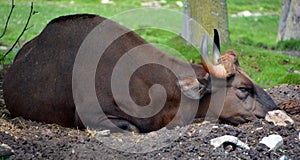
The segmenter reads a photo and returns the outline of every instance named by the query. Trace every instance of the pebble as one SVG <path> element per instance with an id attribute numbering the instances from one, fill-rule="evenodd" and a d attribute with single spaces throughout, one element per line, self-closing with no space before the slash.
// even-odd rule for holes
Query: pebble
<path id="1" fill-rule="evenodd" d="M 165 0 L 160 0 L 160 3 L 164 4 L 168 2 Z"/>
<path id="2" fill-rule="evenodd" d="M 252 15 L 252 13 L 250 11 L 246 10 L 247 11 L 238 12 L 237 15 L 240 16 L 248 17 Z"/>
<path id="3" fill-rule="evenodd" d="M 256 131 L 251 131 L 251 133 L 255 133 L 253 132 L 261 130 L 263 129 L 263 127 L 259 127 L 254 130 Z"/>
<path id="4" fill-rule="evenodd" d="M 226 135 L 216 138 L 210 140 L 210 144 L 214 146 L 216 148 L 220 147 L 223 143 L 228 142 L 232 143 L 241 148 L 249 150 L 250 148 L 247 144 L 239 140 L 237 137 L 229 135 Z"/>
<path id="5" fill-rule="evenodd" d="M 9 49 L 5 46 L 0 46 L 0 50 L 7 50 Z"/>
<path id="6" fill-rule="evenodd" d="M 269 137 L 264 137 L 259 143 L 265 144 L 268 148 L 269 147 L 270 150 L 274 150 L 274 151 L 282 145 L 283 145 L 283 139 L 280 135 L 276 135 L 275 134 L 271 135 L 267 136 Z"/>
<path id="7" fill-rule="evenodd" d="M 288 160 L 288 157 L 284 155 L 280 157 L 279 160 Z"/>
<path id="8" fill-rule="evenodd" d="M 117 141 L 121 143 L 124 141 L 120 138 L 117 138 Z"/>
<path id="9" fill-rule="evenodd" d="M 161 7 L 160 3 L 156 1 L 152 1 L 148 2 L 143 2 L 142 1 L 141 6 L 148 7 Z"/>
<path id="10" fill-rule="evenodd" d="M 6 144 L 1 144 L 0 147 L 0 160 L 2 156 L 3 157 L 6 157 L 11 156 L 14 152 L 11 147 Z"/>
<path id="11" fill-rule="evenodd" d="M 270 111 L 266 114 L 265 119 L 266 121 L 271 122 L 276 126 L 284 126 L 284 127 L 288 125 L 292 125 L 294 124 L 294 120 L 287 115 L 284 111 L 280 110 L 272 110 L 274 111 Z"/>
<path id="12" fill-rule="evenodd" d="M 157 135 L 157 133 L 155 132 L 152 132 L 148 133 L 148 136 L 152 137 L 156 137 Z"/>
<path id="13" fill-rule="evenodd" d="M 212 126 L 212 129 L 218 129 L 220 127 L 216 126 Z"/>
<path id="14" fill-rule="evenodd" d="M 110 136 L 111 133 L 110 130 L 104 130 L 100 131 L 97 131 L 95 135 L 95 136 L 106 137 Z"/>
<path id="15" fill-rule="evenodd" d="M 179 1 L 176 1 L 176 5 L 179 7 L 183 7 L 184 6 L 183 2 Z"/>
<path id="16" fill-rule="evenodd" d="M 108 0 L 102 0 L 101 3 L 104 4 L 113 4 L 115 2 Z"/>
<path id="17" fill-rule="evenodd" d="M 261 130 L 264 128 L 262 127 L 258 127 L 260 128 L 256 128 L 256 131 Z"/>

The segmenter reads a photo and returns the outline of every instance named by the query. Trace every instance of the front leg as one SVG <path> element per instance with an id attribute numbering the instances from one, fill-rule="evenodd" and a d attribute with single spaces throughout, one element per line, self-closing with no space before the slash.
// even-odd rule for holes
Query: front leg
<path id="1" fill-rule="evenodd" d="M 112 119 L 107 119 L 120 129 L 120 131 L 126 132 L 130 132 L 139 133 L 140 131 L 137 127 L 128 121 L 123 119 L 115 118 L 110 118 Z"/>
<path id="2" fill-rule="evenodd" d="M 88 128 L 93 129 L 108 129 L 112 131 L 113 132 L 130 132 L 139 133 L 140 131 L 137 127 L 130 122 L 122 118 L 114 116 L 109 116 L 105 115 L 99 116 L 101 115 L 93 116 L 89 116 L 90 118 L 93 117 L 99 117 L 101 118 L 93 119 L 94 118 L 88 120 L 90 121 L 88 122 L 83 123 L 80 118 L 77 112 L 76 111 L 75 118 L 75 126 L 79 128 L 80 129 Z"/>

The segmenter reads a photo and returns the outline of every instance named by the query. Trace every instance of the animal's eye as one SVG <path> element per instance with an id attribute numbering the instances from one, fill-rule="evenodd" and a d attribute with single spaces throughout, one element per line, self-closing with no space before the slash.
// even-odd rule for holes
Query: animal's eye
<path id="1" fill-rule="evenodd" d="M 253 94 L 254 93 L 254 89 L 249 87 L 241 87 L 237 89 L 244 93 L 248 93 Z"/>
<path id="2" fill-rule="evenodd" d="M 248 92 L 249 90 L 250 89 L 243 87 L 239 87 L 241 88 L 237 88 L 242 92 Z"/>
<path id="3" fill-rule="evenodd" d="M 236 93 L 237 96 L 241 99 L 246 99 L 248 96 L 250 92 L 249 88 L 241 87 L 239 88 L 238 89 Z"/>

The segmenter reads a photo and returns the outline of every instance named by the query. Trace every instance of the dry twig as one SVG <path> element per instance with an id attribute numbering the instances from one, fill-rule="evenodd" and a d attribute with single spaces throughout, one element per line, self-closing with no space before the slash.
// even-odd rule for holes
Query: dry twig
<path id="1" fill-rule="evenodd" d="M 14 0 L 12 0 L 11 10 L 10 11 L 6 22 L 5 25 L 3 32 L 0 36 L 0 39 L 5 35 L 8 25 L 10 19 L 14 8 L 15 7 Z"/>
<path id="2" fill-rule="evenodd" d="M 10 49 L 3 55 L 2 60 L 10 53 L 19 41 L 21 37 L 22 37 L 25 32 L 25 31 L 29 29 L 28 27 L 30 20 L 32 16 L 35 12 L 33 10 L 33 2 L 31 2 L 31 6 L 30 13 L 24 28 L 23 29 L 23 30 L 20 35 L 19 35 L 17 39 Z"/>

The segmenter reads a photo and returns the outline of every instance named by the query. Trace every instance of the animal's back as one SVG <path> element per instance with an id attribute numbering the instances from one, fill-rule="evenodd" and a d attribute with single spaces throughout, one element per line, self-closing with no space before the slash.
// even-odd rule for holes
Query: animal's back
<path id="1" fill-rule="evenodd" d="M 58 18 L 50 22 L 42 32 L 42 33 L 25 45 L 18 53 L 4 80 L 4 97 L 7 107 L 13 116 L 22 116 L 27 119 L 49 123 L 56 123 L 68 127 L 78 126 L 80 128 L 84 127 L 79 116 L 76 114 L 72 91 L 72 87 L 77 84 L 72 84 L 72 75 L 74 63 L 78 51 L 82 43 L 91 31 L 96 27 L 95 33 L 97 37 L 96 42 L 91 42 L 91 46 L 96 48 L 90 48 L 92 52 L 105 41 L 109 42 L 111 32 L 123 33 L 108 45 L 98 63 L 95 76 L 95 88 L 97 97 L 104 113 L 107 117 L 111 117 L 116 125 L 121 127 L 125 124 L 132 124 L 138 128 L 141 132 L 147 132 L 160 129 L 168 124 L 181 125 L 189 121 L 192 117 L 182 113 L 175 117 L 180 103 L 181 94 L 180 89 L 177 85 L 177 79 L 171 69 L 176 69 L 179 75 L 193 76 L 191 64 L 168 56 L 147 42 L 134 32 L 110 20 L 94 15 L 73 15 Z M 143 46 L 142 50 L 135 50 L 135 52 L 144 53 L 131 57 L 134 63 L 147 64 L 149 57 L 158 61 L 160 65 L 154 63 L 140 67 L 130 78 L 129 93 L 133 101 L 142 106 L 146 106 L 150 103 L 149 90 L 153 84 L 158 84 L 164 86 L 167 97 L 163 109 L 154 116 L 147 118 L 140 118 L 127 114 L 121 110 L 117 104 L 112 93 L 111 84 L 112 74 L 116 64 L 122 56 L 135 48 L 140 48 L 137 46 Z M 101 115 L 89 111 L 87 116 L 92 123 L 101 124 Z M 195 70 L 199 70 L 198 74 L 205 75 L 206 73 L 201 66 L 192 65 Z M 123 97 L 116 100 L 126 107 L 129 100 Z M 194 113 L 189 111 L 190 102 L 186 99 L 185 112 Z M 163 97 L 158 96 L 155 102 L 159 102 L 163 101 Z M 156 103 L 149 107 L 155 111 Z M 101 34 L 97 35 L 98 29 L 102 30 Z M 130 108 L 132 112 L 138 112 L 134 108 Z M 97 27 L 100 23 L 105 25 Z M 105 29 L 112 31 L 107 33 Z M 169 66 L 169 69 L 163 66 Z M 170 123 L 173 118 L 174 122 Z"/>
<path id="2" fill-rule="evenodd" d="M 72 76 L 73 64 L 78 50 L 85 37 L 89 34 L 90 30 L 106 19 L 95 15 L 83 14 L 85 15 L 73 15 L 60 17 L 51 21 L 42 32 L 41 34 L 23 46 L 23 47 L 18 53 L 13 64 L 8 70 L 4 80 L 4 96 L 8 110 L 9 109 L 13 116 L 22 116 L 27 119 L 42 121 L 48 123 L 57 123 L 66 126 L 74 126 L 74 116 L 75 110 L 72 93 Z"/>

